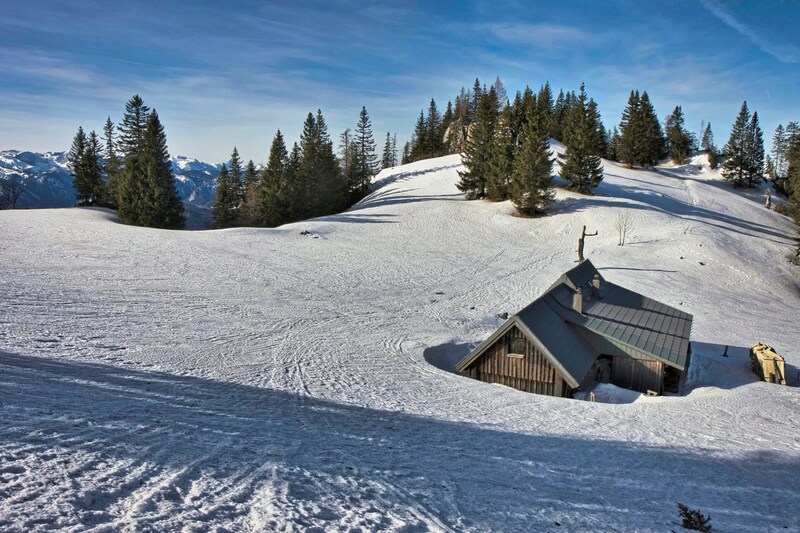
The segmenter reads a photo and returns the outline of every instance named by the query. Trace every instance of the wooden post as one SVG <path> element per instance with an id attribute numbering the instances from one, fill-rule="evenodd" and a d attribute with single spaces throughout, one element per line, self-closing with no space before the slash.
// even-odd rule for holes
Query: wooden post
<path id="1" fill-rule="evenodd" d="M 577 251 L 578 255 L 578 259 L 576 262 L 580 263 L 584 261 L 584 246 L 586 237 L 594 236 L 598 235 L 598 230 L 593 233 L 589 234 L 586 233 L 586 227 L 584 224 L 582 231 L 581 237 L 579 238 Z"/>
<path id="2" fill-rule="evenodd" d="M 771 209 L 771 190 L 769 189 L 767 189 L 766 194 L 765 206 L 767 209 Z"/>

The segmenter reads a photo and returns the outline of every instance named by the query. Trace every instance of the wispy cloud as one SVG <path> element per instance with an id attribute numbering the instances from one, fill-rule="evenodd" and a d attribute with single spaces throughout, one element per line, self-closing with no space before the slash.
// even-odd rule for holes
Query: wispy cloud
<path id="1" fill-rule="evenodd" d="M 497 38 L 506 41 L 527 44 L 547 48 L 559 47 L 565 45 L 573 45 L 577 43 L 587 43 L 596 39 L 593 35 L 578 28 L 563 25 L 542 23 L 542 24 L 507 23 L 503 24 L 488 24 L 488 30 Z"/>
<path id="2" fill-rule="evenodd" d="M 709 12 L 726 25 L 740 34 L 745 37 L 764 52 L 784 63 L 800 63 L 800 49 L 790 44 L 778 44 L 770 42 L 752 28 L 738 20 L 721 5 L 715 0 L 700 0 L 700 2 Z"/>

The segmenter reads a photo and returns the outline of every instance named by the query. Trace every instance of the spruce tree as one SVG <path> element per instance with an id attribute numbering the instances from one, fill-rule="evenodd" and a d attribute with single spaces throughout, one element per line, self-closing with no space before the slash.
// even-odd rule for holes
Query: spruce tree
<path id="1" fill-rule="evenodd" d="M 588 97 L 582 83 L 579 95 L 571 105 L 564 124 L 565 152 L 558 156 L 561 167 L 560 175 L 567 183 L 567 188 L 588 195 L 600 182 L 603 178 L 603 169 L 597 149 L 597 124 L 589 105 Z"/>
<path id="2" fill-rule="evenodd" d="M 620 136 L 619 131 L 615 125 L 612 131 L 609 136 L 609 139 L 607 153 L 607 158 L 613 161 L 619 161 L 619 150 Z"/>
<path id="3" fill-rule="evenodd" d="M 235 199 L 236 191 L 232 184 L 229 171 L 226 163 L 223 163 L 217 177 L 215 198 L 212 210 L 212 214 L 215 228 L 225 228 L 232 227 L 236 219 Z"/>
<path id="4" fill-rule="evenodd" d="M 685 126 L 685 122 L 681 106 L 676 106 L 672 113 L 668 118 L 666 122 L 665 132 L 669 148 L 669 154 L 673 163 L 677 165 L 684 165 L 687 161 L 692 140 L 690 135 Z"/>
<path id="5" fill-rule="evenodd" d="M 83 128 L 79 126 L 67 156 L 68 164 L 73 176 L 73 187 L 75 190 L 76 198 L 80 204 L 89 193 L 89 188 L 87 181 L 86 173 L 83 166 L 86 159 L 87 138 Z"/>
<path id="6" fill-rule="evenodd" d="M 351 153 L 353 145 L 352 136 L 352 131 L 347 127 L 340 135 L 339 140 L 339 147 L 338 151 L 340 164 L 342 171 L 345 175 L 351 175 L 351 170 L 348 166 L 352 160 Z"/>
<path id="7" fill-rule="evenodd" d="M 437 107 L 434 99 L 431 99 L 428 110 L 428 114 L 425 123 L 427 145 L 424 149 L 424 154 L 425 158 L 430 158 L 437 157 L 443 154 L 443 142 L 442 119 Z"/>
<path id="8" fill-rule="evenodd" d="M 629 168 L 639 163 L 637 155 L 637 148 L 641 143 L 640 139 L 641 135 L 639 126 L 637 120 L 639 115 L 640 97 L 638 90 L 631 90 L 627 104 L 623 112 L 619 127 L 620 135 L 617 151 L 619 161 L 626 164 Z"/>
<path id="9" fill-rule="evenodd" d="M 382 155 L 381 160 L 381 168 L 384 169 L 394 166 L 393 162 L 394 160 L 394 153 L 391 134 L 387 132 Z"/>
<path id="10" fill-rule="evenodd" d="M 508 199 L 508 186 L 512 170 L 514 155 L 514 149 L 511 125 L 512 114 L 510 106 L 506 106 L 497 121 L 490 155 L 487 165 L 486 188 L 486 198 L 493 201 L 501 201 Z"/>
<path id="11" fill-rule="evenodd" d="M 397 151 L 397 133 L 392 135 L 391 150 L 391 167 L 397 166 L 398 162 Z"/>
<path id="12" fill-rule="evenodd" d="M 282 133 L 278 129 L 271 145 L 268 162 L 262 178 L 261 187 L 261 218 L 267 227 L 276 227 L 288 221 L 290 217 L 292 197 L 291 185 L 288 181 L 289 159 Z"/>
<path id="13" fill-rule="evenodd" d="M 103 204 L 112 207 L 116 207 L 117 201 L 117 194 L 116 192 L 121 170 L 115 132 L 115 126 L 109 116 L 104 126 L 104 157 L 105 163 L 104 168 L 106 189 Z"/>
<path id="14" fill-rule="evenodd" d="M 712 131 L 711 124 L 710 122 L 706 125 L 702 134 L 701 141 L 701 150 L 710 150 L 715 149 L 714 137 Z"/>
<path id="15" fill-rule="evenodd" d="M 488 166 L 492 151 L 495 126 L 498 114 L 496 97 L 492 88 L 486 93 L 481 95 L 475 121 L 472 126 L 471 131 L 462 160 L 465 170 L 458 172 L 460 179 L 457 185 L 458 189 L 465 193 L 467 199 L 479 199 L 486 196 L 486 182 L 488 171 Z"/>
<path id="16" fill-rule="evenodd" d="M 239 211 L 238 222 L 238 226 L 253 227 L 262 225 L 261 216 L 261 196 L 259 190 L 258 174 L 255 163 L 250 159 L 245 167 L 244 176 L 244 197 Z"/>
<path id="17" fill-rule="evenodd" d="M 536 98 L 536 104 L 539 112 L 539 116 L 543 117 L 544 121 L 542 126 L 548 134 L 551 132 L 553 123 L 554 107 L 554 101 L 551 87 L 548 80 L 544 85 L 541 86 Z"/>
<path id="18" fill-rule="evenodd" d="M 746 101 L 742 105 L 736 120 L 732 127 L 730 137 L 723 150 L 725 158 L 722 167 L 722 176 L 736 187 L 742 187 L 748 185 L 751 160 L 749 152 L 752 140 L 750 131 L 751 117 Z"/>
<path id="19" fill-rule="evenodd" d="M 244 194 L 244 184 L 242 162 L 237 147 L 234 147 L 229 162 L 229 173 L 232 186 L 236 193 L 236 197 L 237 199 L 235 208 L 238 210 L 243 200 Z"/>
<path id="20" fill-rule="evenodd" d="M 122 122 L 118 128 L 119 134 L 119 149 L 126 165 L 131 157 L 138 158 L 143 141 L 150 109 L 138 95 L 134 95 L 126 104 Z"/>
<path id="21" fill-rule="evenodd" d="M 141 158 L 150 110 L 138 95 L 134 95 L 126 104 L 122 122 L 119 127 L 119 149 L 123 164 L 116 187 L 116 198 L 118 216 L 123 223 L 134 225 L 146 225 L 144 213 L 149 203 Z"/>
<path id="22" fill-rule="evenodd" d="M 534 216 L 553 201 L 554 195 L 552 176 L 552 169 L 553 161 L 547 136 L 546 122 L 542 122 L 543 116 L 537 113 L 533 115 L 532 119 L 525 122 L 523 130 L 520 134 L 520 145 L 514 156 L 510 185 L 510 195 L 512 202 L 519 213 L 528 216 Z"/>
<path id="23" fill-rule="evenodd" d="M 98 136 L 93 130 L 88 137 L 83 160 L 81 166 L 84 173 L 83 194 L 77 199 L 85 205 L 93 206 L 98 204 L 102 205 L 106 196 L 105 186 L 103 178 L 103 158 L 102 154 L 103 150 Z"/>
<path id="24" fill-rule="evenodd" d="M 169 229 L 182 229 L 185 224 L 183 204 L 178 194 L 169 153 L 167 148 L 166 135 L 155 109 L 149 114 L 141 152 L 141 166 L 146 187 L 146 205 L 142 225 L 158 228 Z"/>
<path id="25" fill-rule="evenodd" d="M 455 115 L 452 103 L 448 100 L 446 110 L 442 117 L 441 131 L 442 147 L 442 154 L 445 155 L 455 153 L 451 140 L 453 133 L 453 129 L 455 126 Z M 396 152 L 396 141 L 394 151 Z"/>
<path id="26" fill-rule="evenodd" d="M 788 167 L 786 158 L 788 145 L 788 137 L 785 132 L 783 125 L 779 124 L 774 133 L 772 141 L 772 148 L 771 152 L 772 156 L 773 172 L 772 180 L 777 191 L 787 194 L 786 180 Z"/>
<path id="27" fill-rule="evenodd" d="M 401 164 L 403 165 L 407 164 L 411 162 L 411 143 L 407 141 L 408 142 L 404 143 L 401 160 Z"/>
<path id="28" fill-rule="evenodd" d="M 355 182 L 350 184 L 349 189 L 349 198 L 351 203 L 363 198 L 369 191 L 372 177 L 377 173 L 379 169 L 376 152 L 376 148 L 371 126 L 371 122 L 369 116 L 365 107 L 362 107 L 359 117 L 359 121 L 356 127 L 354 138 L 355 147 L 358 157 L 355 163 Z"/>
<path id="29" fill-rule="evenodd" d="M 665 154 L 665 142 L 663 132 L 659 121 L 653 106 L 646 91 L 641 94 L 639 111 L 642 130 L 642 145 L 640 154 L 640 164 L 648 166 L 655 166 Z"/>
<path id="30" fill-rule="evenodd" d="M 424 159 L 427 157 L 426 152 L 428 145 L 430 144 L 428 140 L 428 130 L 426 121 L 424 116 L 424 112 L 421 110 L 417 120 L 412 138 L 410 153 L 410 162 Z"/>
<path id="31" fill-rule="evenodd" d="M 755 187 L 764 181 L 764 156 L 765 154 L 763 140 L 763 133 L 760 127 L 758 119 L 758 113 L 754 112 L 748 129 L 748 133 L 750 137 L 748 143 L 749 149 L 748 174 L 747 187 Z"/>

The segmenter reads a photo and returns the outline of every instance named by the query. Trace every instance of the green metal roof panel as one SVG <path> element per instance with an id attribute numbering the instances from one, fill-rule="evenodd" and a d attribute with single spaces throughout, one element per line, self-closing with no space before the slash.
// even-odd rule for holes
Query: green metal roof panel
<path id="1" fill-rule="evenodd" d="M 579 314 L 572 309 L 573 290 L 565 283 L 551 289 L 549 293 L 559 305 L 558 309 L 563 318 L 571 322 L 613 339 L 680 368 L 685 368 L 692 319 L 691 315 L 619 286 L 601 280 L 601 299 L 592 298 L 590 281 L 593 276 L 585 269 L 581 271 L 586 281 L 582 281 L 576 276 L 564 275 L 584 288 L 583 314 Z"/>

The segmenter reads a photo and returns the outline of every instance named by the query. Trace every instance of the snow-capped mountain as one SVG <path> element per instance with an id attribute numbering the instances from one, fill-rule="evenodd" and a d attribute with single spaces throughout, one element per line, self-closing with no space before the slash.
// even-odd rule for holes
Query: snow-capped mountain
<path id="1" fill-rule="evenodd" d="M 67 165 L 67 152 L 53 152 L 37 153 L 26 151 L 6 150 L 0 152 L 0 180 L 11 180 L 25 183 L 25 189 L 17 204 L 17 208 L 51 208 L 71 206 L 76 202 L 72 176 Z M 196 229 L 206 227 L 210 219 L 210 209 L 213 201 L 215 188 L 215 179 L 219 171 L 219 165 L 207 163 L 181 155 L 171 159 L 178 191 L 185 205 L 188 228 Z"/>

